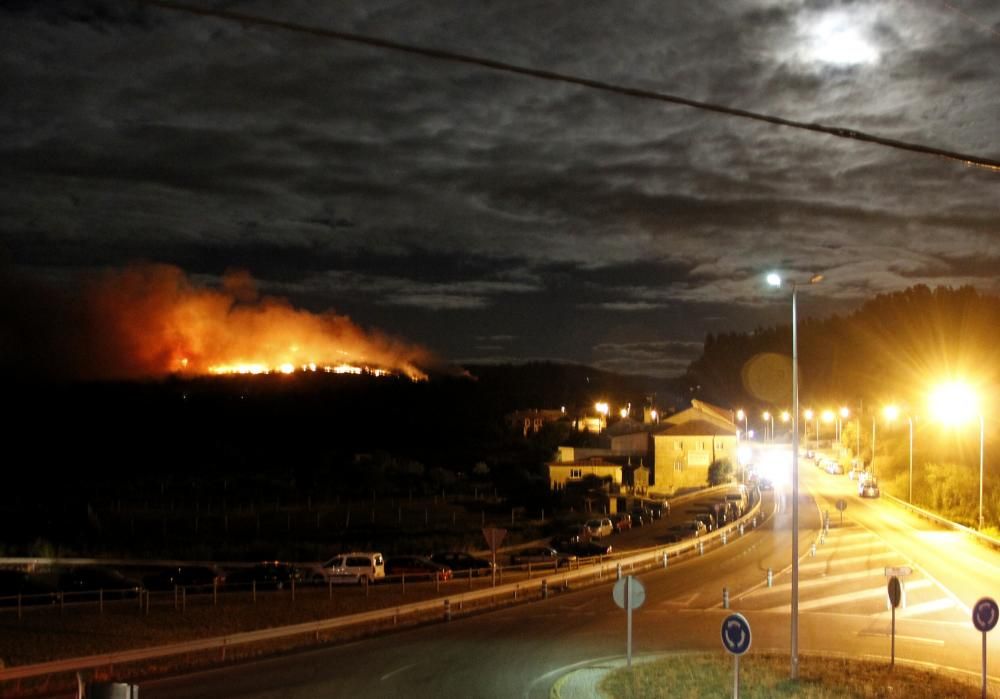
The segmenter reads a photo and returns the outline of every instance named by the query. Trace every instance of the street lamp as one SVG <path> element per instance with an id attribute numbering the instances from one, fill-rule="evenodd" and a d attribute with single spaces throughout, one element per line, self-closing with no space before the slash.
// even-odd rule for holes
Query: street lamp
<path id="1" fill-rule="evenodd" d="M 798 679 L 798 596 L 799 588 L 798 537 L 799 524 L 798 479 L 798 427 L 799 413 L 797 327 L 796 315 L 797 311 L 797 283 L 793 281 L 791 285 L 792 370 L 792 487 L 793 491 L 792 502 L 792 553 L 790 647 L 791 679 Z M 780 288 L 782 280 L 778 274 L 773 272 L 767 275 L 767 283 L 771 286 Z M 822 280 L 822 275 L 815 275 L 809 279 L 808 284 L 815 284 Z"/>
<path id="2" fill-rule="evenodd" d="M 824 423 L 829 424 L 833 423 L 835 418 L 834 411 L 827 409 L 822 412 L 822 419 Z"/>
<path id="3" fill-rule="evenodd" d="M 983 528 L 984 521 L 983 512 L 984 412 L 980 409 L 978 398 L 974 390 L 965 383 L 957 382 L 951 382 L 940 385 L 932 394 L 930 403 L 931 411 L 938 419 L 947 424 L 960 424 L 968 421 L 974 416 L 978 417 L 980 428 L 979 481 L 979 529 Z"/>
<path id="4" fill-rule="evenodd" d="M 737 420 L 744 420 L 744 432 L 749 438 L 748 417 L 746 412 L 742 409 L 738 409 L 736 414 Z"/>
<path id="5" fill-rule="evenodd" d="M 913 423 L 912 416 L 907 415 L 907 420 L 909 428 L 909 468 L 908 491 L 908 503 L 912 504 L 913 456 Z M 889 405 L 884 408 L 884 414 L 887 420 L 893 421 L 899 417 L 900 412 L 898 407 L 894 405 Z"/>
<path id="6" fill-rule="evenodd" d="M 770 441 L 774 441 L 774 432 L 773 415 L 768 411 L 763 411 L 762 417 L 765 422 L 765 427 L 768 420 L 770 423 Z M 765 431 L 765 441 L 767 440 L 766 433 L 766 428 Z"/>

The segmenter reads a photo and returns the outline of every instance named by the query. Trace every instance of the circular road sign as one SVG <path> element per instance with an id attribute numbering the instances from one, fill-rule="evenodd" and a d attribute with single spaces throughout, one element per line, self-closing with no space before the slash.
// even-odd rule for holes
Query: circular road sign
<path id="1" fill-rule="evenodd" d="M 985 633 L 993 629 L 996 625 L 1000 616 L 1000 610 L 997 603 L 993 598 L 985 597 L 977 601 L 973 608 L 973 623 L 976 629 Z"/>
<path id="2" fill-rule="evenodd" d="M 733 655 L 741 655 L 747 651 L 751 644 L 751 632 L 749 623 L 745 617 L 738 613 L 734 613 L 725 618 L 722 625 L 721 634 L 724 648 Z"/>
<path id="3" fill-rule="evenodd" d="M 893 608 L 897 608 L 899 606 L 901 598 L 901 585 L 899 579 L 893 575 L 888 582 L 888 594 L 889 600 Z"/>
<path id="4" fill-rule="evenodd" d="M 843 499 L 838 499 L 836 503 L 836 507 L 838 511 L 842 512 L 847 509 L 847 502 Z"/>
<path id="5" fill-rule="evenodd" d="M 644 603 L 645 597 L 645 591 L 644 587 L 640 581 L 632 576 L 626 576 L 619 579 L 615 584 L 613 590 L 613 598 L 615 602 L 620 608 L 625 609 L 625 588 L 629 581 L 631 581 L 631 587 L 629 597 L 629 605 L 631 609 L 638 609 Z"/>

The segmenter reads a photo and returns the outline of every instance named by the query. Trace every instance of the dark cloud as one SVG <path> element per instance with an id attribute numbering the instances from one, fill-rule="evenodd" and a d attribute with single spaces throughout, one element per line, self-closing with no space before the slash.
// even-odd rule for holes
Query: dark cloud
<path id="1" fill-rule="evenodd" d="M 0 56 L 0 250 L 19 273 L 47 280 L 141 260 L 172 264 L 209 283 L 233 268 L 249 269 L 261 288 L 319 312 L 330 309 L 418 340 L 452 359 L 549 358 L 598 363 L 617 370 L 677 374 L 693 354 L 670 343 L 698 343 L 707 330 L 746 329 L 781 318 L 784 300 L 763 287 L 759 274 L 771 267 L 826 276 L 805 307 L 827 312 L 847 310 L 870 295 L 916 284 L 968 284 L 996 292 L 999 267 L 997 173 L 851 141 L 335 41 L 130 4 L 65 2 L 0 5 L 5 37 Z M 969 1 L 957 13 L 944 4 L 780 1 L 609 4 L 584 1 L 568 5 L 367 2 L 348 5 L 205 0 L 203 5 L 454 50 L 814 122 L 838 125 L 998 158 L 995 117 L 1000 109 L 1000 45 L 996 40 L 1000 9 L 988 0 Z"/>

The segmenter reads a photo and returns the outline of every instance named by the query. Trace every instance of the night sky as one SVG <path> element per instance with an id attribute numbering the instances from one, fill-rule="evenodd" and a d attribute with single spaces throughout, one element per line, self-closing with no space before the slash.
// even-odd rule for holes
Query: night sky
<path id="1" fill-rule="evenodd" d="M 228 269 L 249 272 L 261 294 L 284 297 L 296 308 L 341 313 L 363 327 L 423 346 L 452 363 L 561 359 L 627 372 L 673 376 L 699 355 L 705 335 L 788 321 L 788 296 L 767 289 L 762 274 L 773 268 L 826 279 L 799 297 L 806 316 L 849 311 L 871 296 L 916 285 L 973 285 L 985 292 L 1000 293 L 1000 172 L 951 160 L 757 121 L 297 32 L 128 2 L 0 2 L 0 271 L 66 289 L 84 275 L 146 262 L 176 266 L 194 283 L 218 286 Z M 993 0 L 870 0 L 863 2 L 760 0 L 609 2 L 280 2 L 190 0 L 194 5 L 443 50 L 1000 160 L 1000 4 Z"/>

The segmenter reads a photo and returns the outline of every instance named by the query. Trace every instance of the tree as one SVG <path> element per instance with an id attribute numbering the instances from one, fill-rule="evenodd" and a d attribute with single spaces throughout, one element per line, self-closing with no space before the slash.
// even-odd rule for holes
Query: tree
<path id="1" fill-rule="evenodd" d="M 714 461 L 709 467 L 708 472 L 708 477 L 707 481 L 709 486 L 714 486 L 726 484 L 732 479 L 733 473 L 733 467 L 731 463 L 727 458 Z"/>

